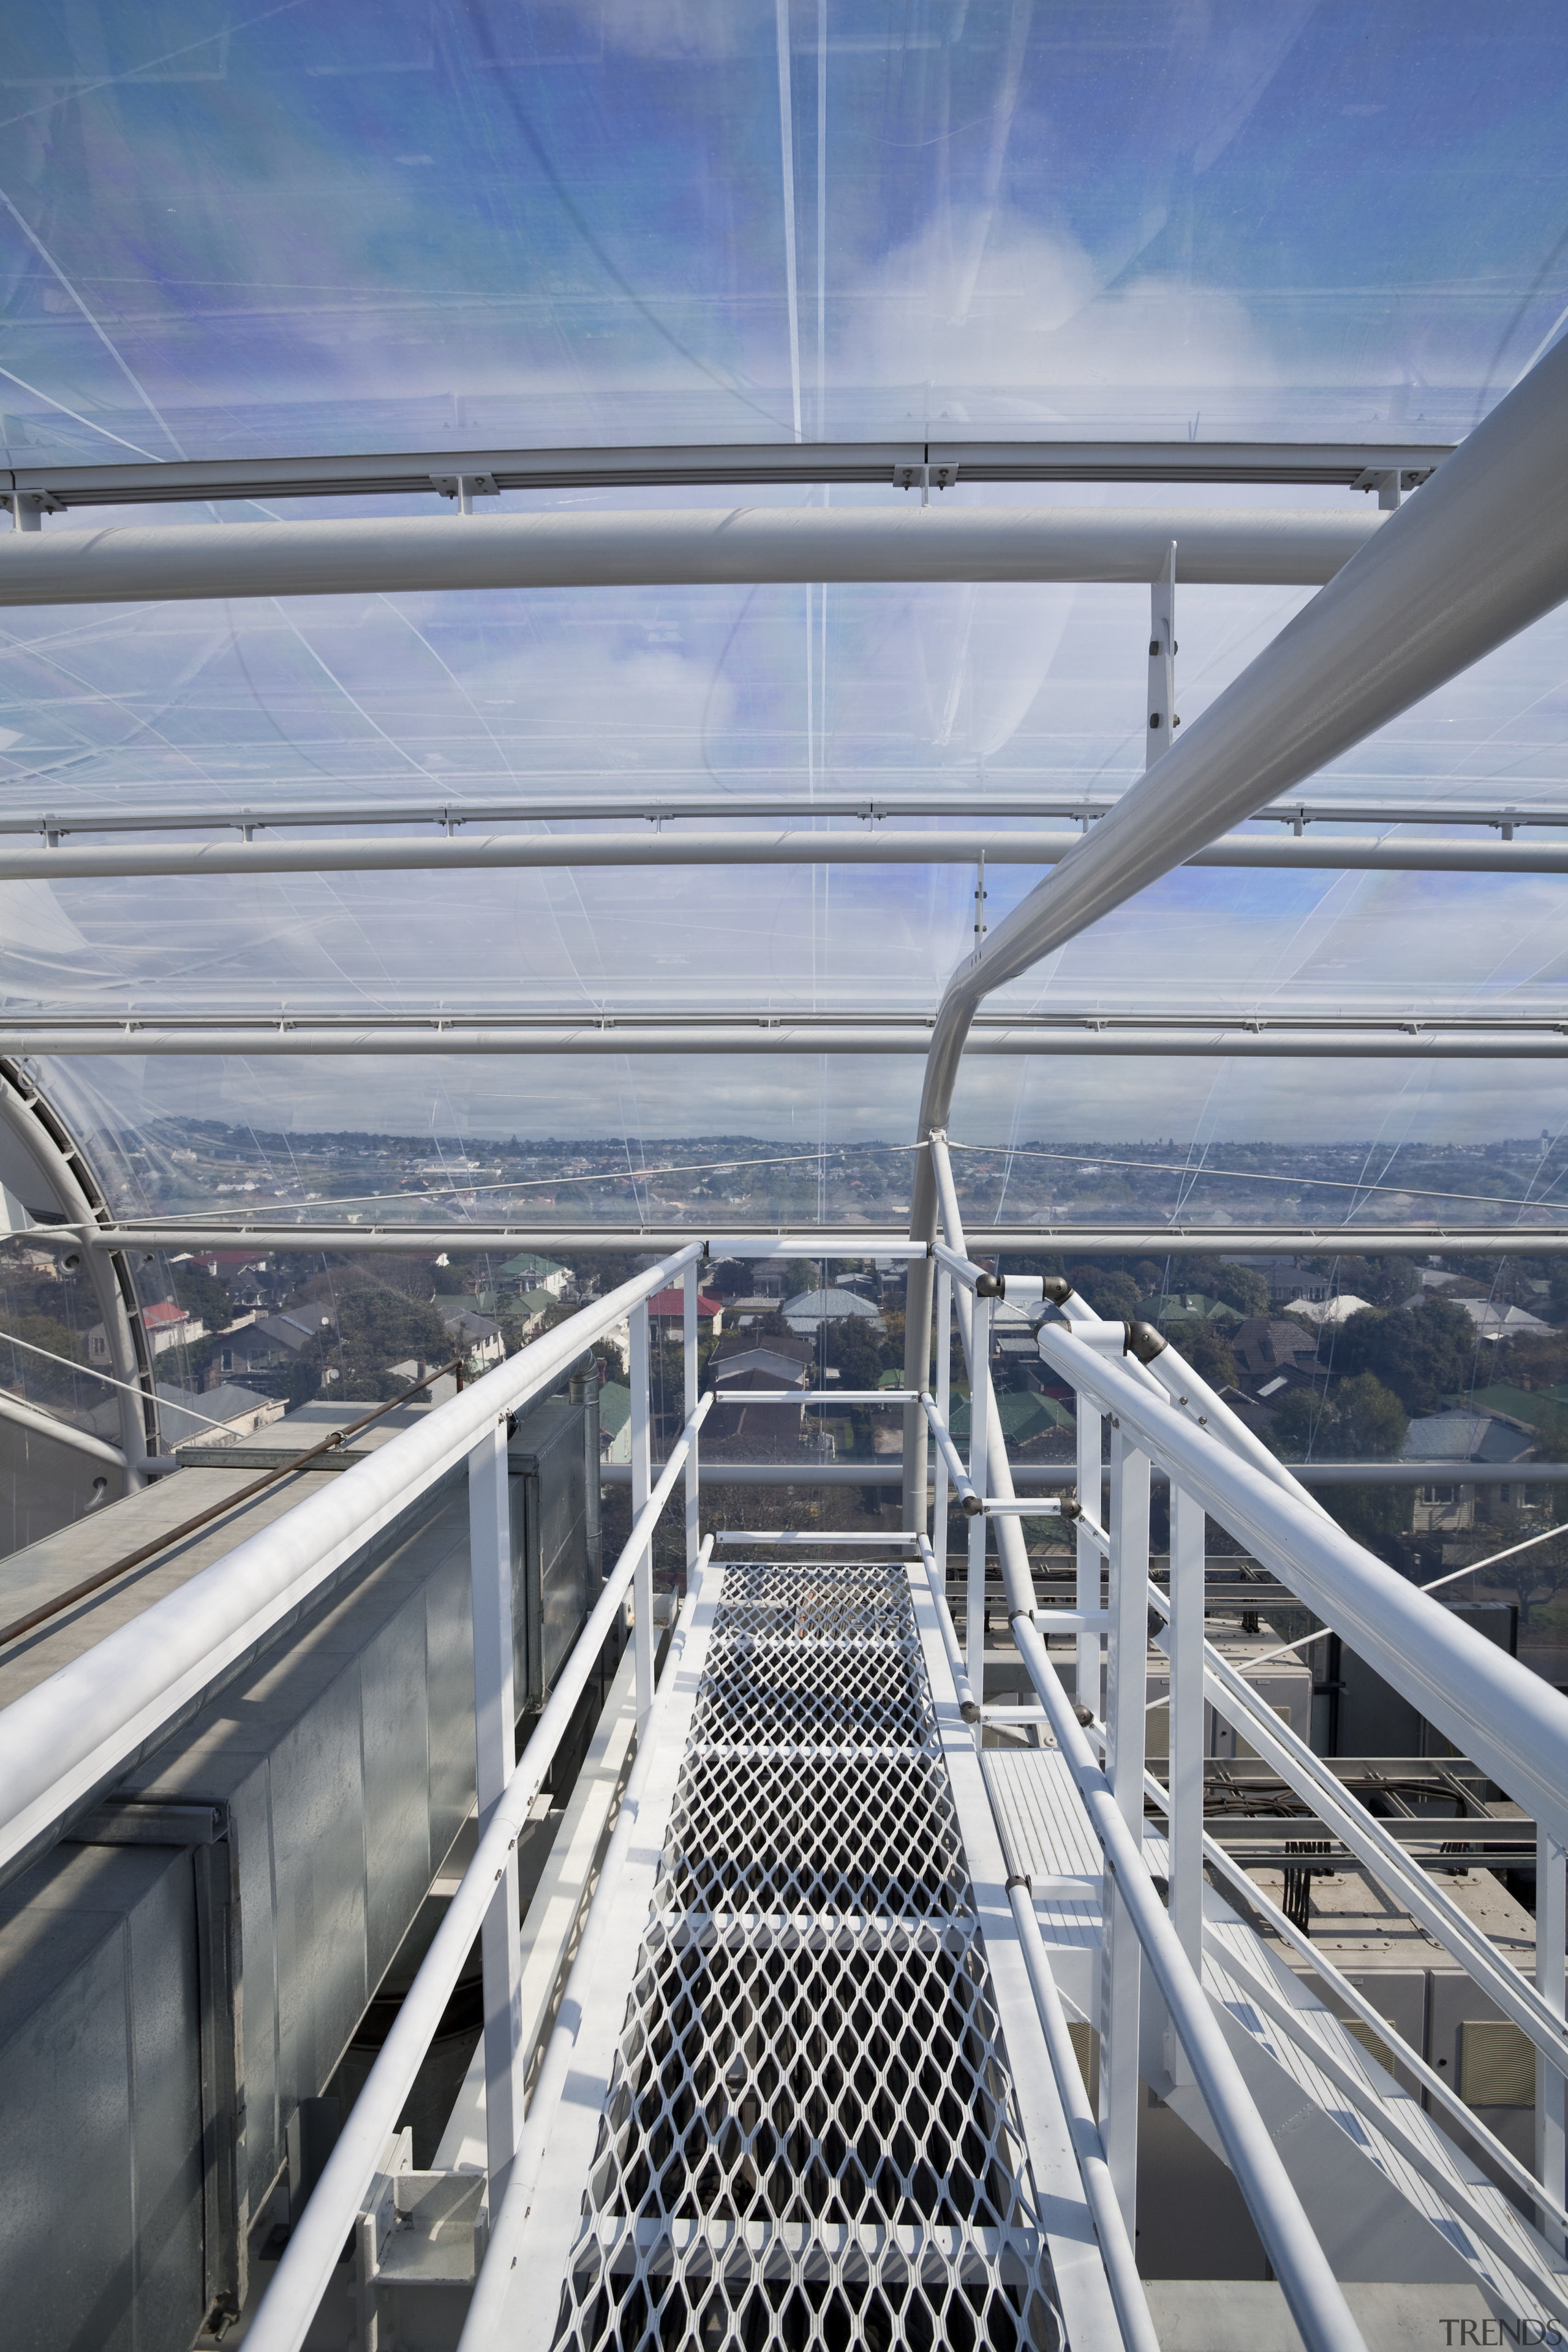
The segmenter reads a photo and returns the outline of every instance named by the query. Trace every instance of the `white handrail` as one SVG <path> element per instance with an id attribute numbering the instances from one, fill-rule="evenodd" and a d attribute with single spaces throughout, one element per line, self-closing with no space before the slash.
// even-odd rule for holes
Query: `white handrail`
<path id="1" fill-rule="evenodd" d="M 1010 1627 L 1106 1855 L 1135 1933 L 1145 1952 L 1226 2154 L 1309 2352 L 1365 2352 L 1348 2305 L 1158 1894 L 1142 1854 L 1089 1746 L 1041 1636 L 1032 1622 L 1033 1587 L 1017 1520 L 1001 1517 L 994 1523 L 1008 1597 Z M 957 1254 L 965 1250 L 944 1137 L 931 1136 L 930 1157 L 945 1214 L 948 1245 Z M 970 1297 L 955 1278 L 954 1298 L 973 1389 L 991 1390 L 988 1353 L 974 1347 Z M 1005 1446 L 998 1433 L 987 1450 L 990 1486 L 999 1499 L 1016 1499 Z"/>
<path id="2" fill-rule="evenodd" d="M 1303 1506 L 1113 1363 L 1075 1342 L 1063 1327 L 1046 1326 L 1039 1334 L 1040 1355 L 1125 1424 L 1137 1442 L 1384 1676 L 1558 1838 L 1568 1843 L 1568 1702 L 1552 1687 L 1397 1574 L 1331 1521 Z"/>
<path id="3" fill-rule="evenodd" d="M 536 1796 L 653 1532 L 712 1400 L 705 1395 L 671 1453 L 574 1649 L 465 1874 L 287 2246 L 246 2338 L 253 2352 L 299 2352 L 360 2206 Z"/>
<path id="4" fill-rule="evenodd" d="M 72 1815 L 89 1805 L 281 1629 L 416 1497 L 464 1461 L 481 1433 L 552 1387 L 577 1357 L 641 1299 L 666 1286 L 701 1253 L 695 1242 L 539 1339 L 315 1493 L 0 1711 L 0 1880 L 47 1847 Z"/>

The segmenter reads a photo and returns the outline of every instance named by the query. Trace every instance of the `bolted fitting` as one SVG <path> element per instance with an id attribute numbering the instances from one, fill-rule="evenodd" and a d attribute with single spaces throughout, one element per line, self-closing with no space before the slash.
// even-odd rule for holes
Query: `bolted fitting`
<path id="1" fill-rule="evenodd" d="M 1047 1276 L 1042 1277 L 1042 1296 L 1044 1299 L 1059 1307 L 1063 1305 L 1073 1294 L 1073 1285 L 1064 1276 Z"/>
<path id="2" fill-rule="evenodd" d="M 979 1496 L 972 1492 L 963 1497 L 961 1507 L 963 1514 L 967 1519 L 982 1515 L 984 1511 L 984 1499 Z"/>
<path id="3" fill-rule="evenodd" d="M 1168 1343 L 1163 1335 L 1146 1321 L 1135 1320 L 1125 1323 L 1124 1352 L 1146 1365 L 1165 1350 Z"/>
<path id="4" fill-rule="evenodd" d="M 968 1724 L 973 1724 L 981 1720 L 981 1710 L 974 1699 L 961 1702 L 960 1708 L 961 1719 Z"/>
<path id="5" fill-rule="evenodd" d="M 976 1296 L 990 1298 L 1005 1298 L 1005 1279 L 1004 1276 L 983 1273 L 977 1276 L 974 1287 Z"/>

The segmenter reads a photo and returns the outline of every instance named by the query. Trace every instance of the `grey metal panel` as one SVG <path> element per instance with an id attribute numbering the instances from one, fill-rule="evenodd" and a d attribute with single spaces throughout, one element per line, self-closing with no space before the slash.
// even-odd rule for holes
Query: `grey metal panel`
<path id="1" fill-rule="evenodd" d="M 453 1505 L 455 1528 L 461 1528 L 441 1574 L 431 1579 L 424 1592 L 426 1659 L 429 1848 L 434 1862 L 443 1860 L 461 1828 L 475 1797 L 476 1762 L 473 1712 L 473 1654 L 465 1489 Z"/>
<path id="2" fill-rule="evenodd" d="M 354 1661 L 332 1684 L 274 1752 L 270 1766 L 277 1918 L 280 2091 L 285 2112 L 321 2090 L 370 1998 L 366 1972 L 365 1867 L 358 1661 Z"/>
<path id="3" fill-rule="evenodd" d="M 205 2313 L 204 2203 L 200 2008 L 194 1865 L 189 1849 L 177 1854 L 132 1913 L 127 1924 L 132 2028 L 135 2223 L 135 2340 L 139 2352 L 186 2344 Z"/>
<path id="4" fill-rule="evenodd" d="M 405 1607 L 365 1652 L 361 1665 L 363 1783 L 364 1802 L 365 1923 L 368 1981 L 374 1988 L 386 1969 L 435 1874 L 436 1858 L 431 1853 L 426 1629 L 423 1612 Z"/>
<path id="5" fill-rule="evenodd" d="M 517 1661 L 518 1686 L 537 1706 L 547 1696 L 597 1594 L 590 1590 L 584 1442 L 584 1404 L 556 1398 L 542 1402 L 519 1427 L 509 1444 L 514 1517 L 522 1517 L 521 1531 L 514 1524 L 514 1560 L 528 1581 L 513 1614 L 521 1634 L 526 1633 L 526 1658 L 520 1640 Z"/>
<path id="6" fill-rule="evenodd" d="M 199 2041 L 192 1978 L 176 1961 L 162 1986 L 157 1983 L 166 1936 L 189 1936 L 193 1896 L 189 1853 L 162 1848 L 61 1846 L 21 1875 L 0 1897 L 0 2300 L 9 2352 L 175 2352 L 188 2343 L 202 2315 L 198 2181 L 193 2169 L 202 2123 L 190 2065 L 171 2053 Z M 133 2341 L 132 2314 L 138 2237 L 161 2327 Z M 192 2197 L 198 2224 L 192 2255 Z"/>

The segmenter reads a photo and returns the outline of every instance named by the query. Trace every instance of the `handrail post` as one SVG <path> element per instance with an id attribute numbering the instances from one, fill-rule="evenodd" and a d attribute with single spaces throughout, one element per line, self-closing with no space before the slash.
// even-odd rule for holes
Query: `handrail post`
<path id="1" fill-rule="evenodd" d="M 991 1488 L 988 1472 L 988 1426 L 991 1400 L 990 1359 L 991 1299 L 976 1296 L 972 1303 L 970 1359 L 971 1414 L 969 1476 L 977 1495 L 984 1496 Z M 988 1522 L 983 1512 L 969 1518 L 965 1642 L 967 1675 L 976 1706 L 984 1706 L 985 1575 Z M 976 1747 L 983 1743 L 983 1726 L 976 1724 Z"/>
<path id="2" fill-rule="evenodd" d="M 698 1308 L 700 1265 L 694 1262 L 685 1269 L 682 1277 L 683 1341 L 683 1425 L 689 1426 L 696 1409 L 698 1391 Z M 687 1459 L 685 1473 L 685 1562 L 689 1591 L 696 1570 L 700 1546 L 699 1440 L 694 1433 Z"/>
<path id="3" fill-rule="evenodd" d="M 1173 1482 L 1170 1489 L 1170 1618 L 1166 1635 L 1168 1664 L 1169 1911 L 1179 1939 L 1192 1967 L 1201 1980 L 1204 1869 L 1205 1740 L 1204 1655 L 1206 1516 L 1196 1499 Z M 1173 2033 L 1167 2060 L 1177 2081 L 1190 2080 L 1190 2068 Z"/>
<path id="4" fill-rule="evenodd" d="M 1079 1507 L 1099 1522 L 1102 1508 L 1102 1414 L 1080 1388 L 1076 1392 L 1077 1490 Z M 1079 1633 L 1076 1646 L 1076 1700 L 1098 1718 L 1102 1713 L 1102 1643 L 1099 1633 Z M 1076 1607 L 1080 1613 L 1098 1612 L 1101 1605 L 1102 1559 L 1100 1550 L 1086 1528 L 1079 1527 L 1076 1538 Z"/>
<path id="5" fill-rule="evenodd" d="M 1137 1851 L 1142 1847 L 1147 1672 L 1150 1463 L 1112 1420 L 1110 1614 L 1106 1716 L 1106 1778 Z M 1100 2122 L 1108 2162 L 1131 2242 L 1135 2242 L 1136 2184 L 1140 2080 L 1141 1945 L 1115 1874 L 1107 1864 L 1104 1878 L 1100 2090 Z"/>
<path id="6" fill-rule="evenodd" d="M 632 1510 L 634 1524 L 647 1502 L 651 1489 L 650 1318 L 646 1298 L 632 1308 L 628 1318 L 631 1397 Z M 654 1697 L 654 1652 L 652 1589 L 652 1533 L 636 1562 L 632 1590 L 634 1630 L 637 1723 L 640 1738 Z"/>
<path id="7" fill-rule="evenodd" d="M 507 1445 L 509 1419 L 503 1413 L 470 1451 L 468 1466 L 478 1822 L 481 1838 L 516 1767 L 512 1557 Z M 490 2212 L 497 2211 L 523 2116 L 523 2086 L 518 2068 L 521 2031 L 519 1881 L 514 1842 L 484 1919 L 481 1932 L 487 2140 Z"/>
<path id="8" fill-rule="evenodd" d="M 952 1278 L 949 1267 L 942 1265 L 937 1275 L 935 1323 L 936 1343 L 935 1399 L 938 1415 L 944 1428 L 951 1429 L 951 1360 L 952 1328 Z M 942 1595 L 946 1594 L 948 1520 L 951 1484 L 942 1447 L 935 1448 L 932 1534 L 932 1553 L 937 1565 L 938 1580 Z"/>
<path id="9" fill-rule="evenodd" d="M 1536 1984 L 1542 2000 L 1557 2017 L 1564 2016 L 1565 1947 L 1568 1943 L 1568 1849 L 1543 1830 L 1538 1832 L 1536 1921 Z M 1560 2209 L 1565 2201 L 1565 2158 L 1568 2155 L 1568 2087 L 1563 2074 L 1538 2047 L 1535 2057 L 1535 2170 L 1544 2190 Z M 1549 2232 L 1558 2253 L 1565 2250 L 1559 2232 Z"/>

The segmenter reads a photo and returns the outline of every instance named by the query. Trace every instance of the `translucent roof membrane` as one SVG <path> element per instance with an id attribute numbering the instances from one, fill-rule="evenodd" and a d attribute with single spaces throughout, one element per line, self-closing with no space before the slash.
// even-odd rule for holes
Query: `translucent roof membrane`
<path id="1" fill-rule="evenodd" d="M 47 8 L 23 0 L 0 61 L 4 462 L 924 436 L 1450 442 L 1464 436 L 1552 339 L 1568 300 L 1565 19 L 1558 7 L 1050 7 L 988 0 L 888 12 L 839 0 L 279 5 L 241 19 L 212 5 Z M 1143 771 L 1146 593 L 1138 588 L 866 586 L 337 597 L 7 613 L 0 628 L 0 818 L 406 808 L 411 827 L 448 801 L 569 810 L 711 795 L 818 823 L 847 798 L 953 809 L 1119 793 Z M 0 1022 L 28 1013 L 930 1013 L 973 933 L 973 869 L 940 865 L 79 880 L 0 885 Z M 1558 877 L 1185 869 L 996 999 L 999 1011 L 1555 1011 L 1563 1004 Z M 410 1132 L 908 1135 L 919 1086 L 917 1057 L 165 1058 L 55 1062 L 45 1075 L 94 1128 L 131 1131 L 193 1112 L 269 1129 L 356 1125 Z M 1527 1131 L 1568 1115 L 1553 1064 L 1276 1064 L 1047 1058 L 973 1064 L 953 1114 L 974 1132 L 1363 1134 L 1394 1117 L 1442 1133 Z M 1568 620 L 1543 621 L 1313 781 L 1321 799 L 1568 808 L 1562 745 Z M 1302 604 L 1310 590 L 1178 587 L 1178 705 L 1189 724 Z M 1364 513 L 1357 491 L 958 488 L 952 503 L 1285 505 Z M 823 501 L 818 489 L 507 493 L 486 509 Z M 290 520 L 326 509 L 291 502 L 116 509 L 111 524 Z M 1037 876 L 988 868 L 993 924 Z M 832 489 L 833 504 L 899 505 L 892 486 Z M 409 500 L 347 499 L 331 513 L 410 512 Z"/>

